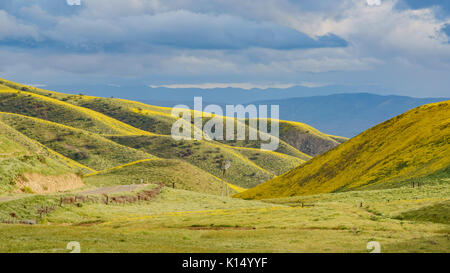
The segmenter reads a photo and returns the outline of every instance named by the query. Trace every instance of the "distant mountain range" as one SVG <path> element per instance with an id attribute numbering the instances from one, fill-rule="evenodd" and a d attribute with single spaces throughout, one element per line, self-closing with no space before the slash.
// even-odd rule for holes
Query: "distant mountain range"
<path id="1" fill-rule="evenodd" d="M 416 107 L 430 103 L 448 100 L 448 98 L 417 98 L 402 96 L 384 96 L 367 93 L 349 93 L 345 94 L 337 94 L 322 96 L 303 97 L 273 100 L 263 100 L 250 102 L 250 104 L 276 105 L 280 105 L 280 119 L 300 122 L 308 124 L 325 133 L 330 134 L 348 137 L 352 137 L 382 122 Z M 156 105 L 170 107 L 174 106 L 174 102 L 168 101 L 143 101 Z M 184 104 L 193 107 L 193 101 L 180 101 L 179 104 Z M 225 104 L 218 103 L 219 105 L 224 106 Z M 210 102 L 204 102 L 205 105 Z"/>
<path id="2" fill-rule="evenodd" d="M 252 89 L 248 90 L 236 88 L 219 88 L 211 89 L 189 88 L 168 88 L 162 87 L 152 88 L 142 84 L 126 86 L 102 85 L 59 86 L 55 85 L 46 87 L 51 90 L 67 90 L 71 93 L 76 94 L 81 93 L 89 95 L 105 97 L 118 97 L 143 102 L 147 104 L 169 107 L 182 104 L 193 107 L 193 97 L 201 96 L 205 105 L 214 103 L 219 105 L 232 104 L 280 104 L 280 119 L 302 122 L 310 125 L 325 133 L 348 137 L 352 137 L 375 125 L 420 105 L 447 100 L 449 98 L 417 98 L 402 96 L 387 96 L 371 94 L 377 91 L 379 87 L 373 86 L 346 86 L 332 85 L 320 87 L 314 87 L 296 86 L 284 89 L 271 88 L 267 89 Z"/>
<path id="3" fill-rule="evenodd" d="M 338 94 L 325 96 L 321 96 L 252 102 L 255 104 L 276 104 L 280 105 L 280 118 L 284 120 L 300 121 L 308 124 L 323 132 L 348 137 L 352 137 L 384 121 L 418 106 L 430 103 L 448 100 L 447 98 L 417 98 L 401 96 L 383 96 L 365 93 L 359 93 L 355 94 Z"/>
<path id="4" fill-rule="evenodd" d="M 362 92 L 375 93 L 379 91 L 379 87 L 373 86 L 354 86 L 332 85 L 317 87 L 309 87 L 298 85 L 288 88 L 247 89 L 235 88 L 214 88 L 210 89 L 194 88 L 173 88 L 161 87 L 153 88 L 147 85 L 142 84 L 126 85 L 121 86 L 117 85 L 108 85 L 104 84 L 90 85 L 85 83 L 77 85 L 49 85 L 44 88 L 55 91 L 62 91 L 66 93 L 78 94 L 81 93 L 88 95 L 103 97 L 118 97 L 126 99 L 144 101 L 153 105 L 157 102 L 168 104 L 162 106 L 172 106 L 181 102 L 192 103 L 194 96 L 201 96 L 205 102 L 210 102 L 227 104 L 247 104 L 257 100 L 287 99 L 288 98 L 327 95 L 339 93 L 355 93 Z"/>

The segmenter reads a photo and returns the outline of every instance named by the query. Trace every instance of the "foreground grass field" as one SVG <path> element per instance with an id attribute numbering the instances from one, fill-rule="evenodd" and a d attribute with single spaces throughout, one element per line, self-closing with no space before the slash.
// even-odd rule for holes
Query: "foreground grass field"
<path id="1" fill-rule="evenodd" d="M 368 252 L 365 245 L 370 241 L 380 242 L 382 252 L 450 252 L 450 237 L 449 204 L 450 188 L 448 179 L 442 179 L 419 188 L 403 187 L 394 189 L 324 194 L 305 197 L 296 197 L 259 201 L 249 201 L 167 188 L 153 201 L 124 205 L 107 205 L 100 203 L 88 203 L 81 206 L 64 205 L 42 219 L 40 224 L 31 226 L 8 224 L 0 224 L 0 252 L 68 252 L 65 247 L 69 241 L 79 241 L 82 252 Z M 5 212 L 25 205 L 51 203 L 57 200 L 56 196 L 32 197 L 0 203 L 0 210 Z M 2 218 L 9 217 L 3 213 Z"/>

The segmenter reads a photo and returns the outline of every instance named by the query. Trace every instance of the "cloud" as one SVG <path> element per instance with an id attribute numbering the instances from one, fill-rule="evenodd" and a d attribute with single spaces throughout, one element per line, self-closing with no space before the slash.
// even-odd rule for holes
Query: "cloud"
<path id="1" fill-rule="evenodd" d="M 38 29 L 39 33 L 39 40 L 29 37 L 26 44 L 21 40 L 17 41 L 16 46 L 39 48 L 55 48 L 90 52 L 101 51 L 146 51 L 156 46 L 163 46 L 192 49 L 206 49 L 213 50 L 218 49 L 235 50 L 256 47 L 282 50 L 329 47 L 347 47 L 347 42 L 333 33 L 315 37 L 311 37 L 299 31 L 271 22 L 258 22 L 231 15 L 220 15 L 202 14 L 179 10 L 150 15 L 141 15 L 118 18 L 110 18 L 99 19 L 80 16 L 62 17 L 56 18 L 55 24 L 42 26 Z M 10 35 L 6 40 L 13 40 L 14 36 Z"/>
<path id="2" fill-rule="evenodd" d="M 11 15 L 18 17 L 24 20 L 28 19 L 22 13 L 23 9 L 35 6 L 39 7 L 47 13 L 53 15 L 62 16 L 60 15 L 68 16 L 73 15 L 79 12 L 85 6 L 79 5 L 68 5 L 66 0 L 31 0 L 33 1 L 25 0 L 2 0 L 0 3 L 0 9 L 5 11 Z M 92 1 L 98 1 L 94 0 Z"/>
<path id="3" fill-rule="evenodd" d="M 446 24 L 441 28 L 441 32 L 447 36 L 447 43 L 450 43 L 450 24 Z"/>
<path id="4" fill-rule="evenodd" d="M 24 24 L 15 18 L 16 17 L 11 16 L 4 11 L 0 9 L 0 40 L 9 41 L 14 40 L 27 39 L 25 38 L 38 39 L 38 31 L 36 27 Z"/>
<path id="5" fill-rule="evenodd" d="M 448 17 L 450 14 L 450 3 L 449 1 L 437 0 L 399 0 L 396 5 L 396 8 L 401 9 L 417 9 L 434 8 L 439 15 L 444 17 Z"/>
<path id="6" fill-rule="evenodd" d="M 121 84 L 125 81 L 139 80 L 142 84 L 151 82 L 157 85 L 196 83 L 220 83 L 245 83 L 249 86 L 264 86 L 268 83 L 286 84 L 309 82 L 357 83 L 372 82 L 406 92 L 420 93 L 420 88 L 440 92 L 448 92 L 449 82 L 436 76 L 450 73 L 450 56 L 448 6 L 447 1 L 381 0 L 380 6 L 369 6 L 367 0 L 318 1 L 313 0 L 252 0 L 82 0 L 80 6 L 68 6 L 66 0 L 35 0 L 31 1 L 1 0 L 0 8 L 0 75 L 29 82 L 86 81 Z M 425 87 L 427 81 L 433 82 L 433 88 Z"/>

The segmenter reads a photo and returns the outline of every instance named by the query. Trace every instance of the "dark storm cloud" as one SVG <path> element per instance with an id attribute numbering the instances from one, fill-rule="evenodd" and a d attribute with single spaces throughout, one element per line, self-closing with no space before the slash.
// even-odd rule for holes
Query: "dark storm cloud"
<path id="1" fill-rule="evenodd" d="M 46 23 L 40 24 L 36 22 L 32 25 L 22 19 L 19 24 L 35 28 L 36 34 L 32 37 L 23 37 L 19 39 L 9 36 L 4 37 L 0 40 L 0 44 L 12 46 L 34 48 L 53 48 L 82 51 L 112 51 L 135 50 L 147 50 L 155 46 L 167 46 L 179 48 L 198 49 L 243 49 L 256 47 L 282 50 L 347 46 L 347 41 L 333 34 L 316 37 L 311 37 L 306 34 L 293 29 L 270 22 L 260 22 L 229 15 L 218 15 L 200 14 L 187 11 L 172 11 L 153 15 L 141 15 L 118 18 L 94 19 L 80 16 L 60 17 L 48 17 L 52 24 Z M 10 15 L 10 19 L 17 21 Z"/>

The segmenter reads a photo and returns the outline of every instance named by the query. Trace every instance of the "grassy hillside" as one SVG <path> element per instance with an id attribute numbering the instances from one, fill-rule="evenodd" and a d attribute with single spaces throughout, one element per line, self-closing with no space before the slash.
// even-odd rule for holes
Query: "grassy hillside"
<path id="1" fill-rule="evenodd" d="M 95 98 L 93 99 L 85 99 L 77 100 L 69 99 L 68 102 L 102 113 L 120 121 L 131 125 L 142 130 L 158 134 L 167 135 L 171 135 L 171 126 L 176 119 L 171 115 L 171 111 L 165 108 L 147 105 L 142 103 L 119 99 L 105 98 Z"/>
<path id="2" fill-rule="evenodd" d="M 427 205 L 420 208 L 413 209 L 402 213 L 395 218 L 402 220 L 417 221 L 427 221 L 437 223 L 450 224 L 450 200 L 445 200 L 447 201 L 437 203 L 432 205 Z"/>
<path id="3" fill-rule="evenodd" d="M 343 143 L 349 140 L 349 138 L 340 136 L 330 135 L 326 135 L 330 138 L 336 141 L 341 144 L 342 143 Z"/>
<path id="4" fill-rule="evenodd" d="M 145 131 L 165 135 L 170 135 L 173 122 L 177 120 L 171 114 L 171 108 L 148 105 L 143 103 L 120 99 L 104 98 L 97 98 L 85 96 L 70 96 L 64 98 L 67 102 L 99 112 Z M 280 146 L 277 152 L 295 156 L 305 160 L 306 154 L 313 155 L 319 154 L 336 146 L 338 142 L 306 124 L 280 121 Z M 234 141 L 221 141 L 225 144 L 236 146 L 254 148 L 260 148 L 261 141 Z M 249 130 L 255 130 L 248 127 L 248 121 L 241 121 L 245 123 L 247 135 Z M 211 118 L 203 118 L 203 124 L 207 122 Z M 228 118 L 224 117 L 224 123 Z"/>
<path id="5" fill-rule="evenodd" d="M 143 131 L 104 115 L 86 108 L 76 106 L 57 99 L 28 92 L 14 90 L 7 88 L 3 88 L 0 84 L 0 107 L 1 111 L 14 113 L 43 119 L 70 126 L 101 134 L 150 134 L 147 132 Z"/>
<path id="6" fill-rule="evenodd" d="M 230 147 L 235 151 L 240 153 L 259 166 L 267 170 L 275 175 L 280 175 L 296 167 L 305 162 L 306 161 L 297 157 L 275 152 L 262 150 L 254 148 L 236 147 Z"/>
<path id="7" fill-rule="evenodd" d="M 420 106 L 374 127 L 328 152 L 315 158 L 285 174 L 245 192 L 238 194 L 237 197 L 246 198 L 270 198 L 286 196 L 305 195 L 320 193 L 353 190 L 376 186 L 383 186 L 390 187 L 410 178 L 426 176 L 448 168 L 450 164 L 450 101 Z M 447 170 L 447 177 L 450 176 Z"/>
<path id="8" fill-rule="evenodd" d="M 94 170 L 101 170 L 143 159 L 154 158 L 154 156 L 148 154 L 116 143 L 93 133 L 63 125 L 35 118 L 14 114 L 0 112 L 0 119 L 31 139 L 35 140 L 55 151 Z"/>
<path id="9" fill-rule="evenodd" d="M 59 175 L 81 171 L 83 168 L 74 164 L 69 166 L 71 160 L 64 160 L 49 151 L 37 143 L 0 121 L 0 194 L 11 191 L 15 188 L 15 182 L 24 177 L 24 174 L 31 173 L 35 173 L 43 175 Z"/>
<path id="10" fill-rule="evenodd" d="M 125 146 L 133 147 L 162 158 L 173 159 L 181 159 L 204 170 L 214 175 L 239 186 L 247 188 L 256 185 L 273 177 L 274 174 L 253 162 L 236 150 L 214 142 L 200 141 L 175 141 L 169 136 L 163 136 L 111 136 L 110 139 Z M 275 166 L 282 168 L 282 164 L 293 165 L 292 162 L 301 162 L 286 156 L 286 160 L 280 159 Z M 225 178 L 222 173 L 222 163 L 226 160 L 231 160 L 231 167 L 226 171 Z M 280 158 L 282 156 L 275 155 L 275 157 Z"/>
<path id="11" fill-rule="evenodd" d="M 247 188 L 268 180 L 289 170 L 310 159 L 312 155 L 318 154 L 335 146 L 338 142 L 313 128 L 300 123 L 281 122 L 281 138 L 277 152 L 260 151 L 261 141 L 234 140 L 230 141 L 174 141 L 170 136 L 171 126 L 176 119 L 171 114 L 171 108 L 147 105 L 143 103 L 120 99 L 94 97 L 82 95 L 70 95 L 27 86 L 0 79 L 0 106 L 2 111 L 11 114 L 0 114 L 3 120 L 27 136 L 41 143 L 61 156 L 75 161 L 93 171 L 108 169 L 155 156 L 168 159 L 180 159 L 237 186 Z M 235 123 L 243 123 L 247 134 L 258 131 L 248 125 L 248 120 L 234 120 Z M 222 164 L 227 160 L 231 160 L 231 167 L 223 175 Z M 223 117 L 224 121 L 231 119 L 227 117 Z M 200 130 L 192 125 L 193 130 Z M 207 123 L 208 117 L 202 121 Z"/>
<path id="12" fill-rule="evenodd" d="M 302 123 L 296 122 L 284 121 L 280 121 L 280 138 L 295 148 L 311 156 L 315 156 L 323 153 L 339 145 L 343 138 L 339 139 L 339 141 L 328 135 L 322 133 L 316 129 L 308 125 Z"/>
<path id="13" fill-rule="evenodd" d="M 152 183 L 156 184 L 161 182 L 171 188 L 175 182 L 175 188 L 219 195 L 223 186 L 221 180 L 198 168 L 180 160 L 155 159 L 149 160 L 142 160 L 122 166 L 115 167 L 110 169 L 88 175 L 84 179 L 87 184 L 98 187 L 114 185 L 118 185 L 137 184 L 142 182 L 147 184 Z"/>

